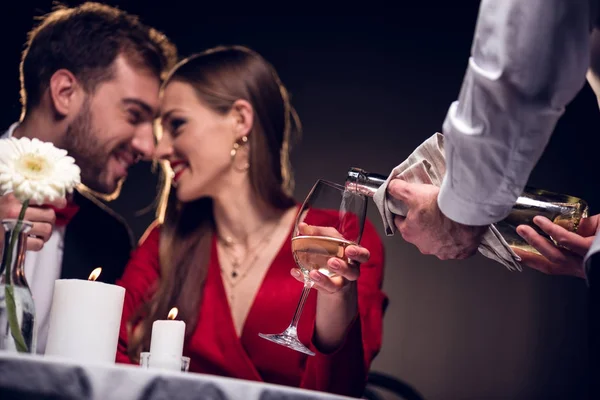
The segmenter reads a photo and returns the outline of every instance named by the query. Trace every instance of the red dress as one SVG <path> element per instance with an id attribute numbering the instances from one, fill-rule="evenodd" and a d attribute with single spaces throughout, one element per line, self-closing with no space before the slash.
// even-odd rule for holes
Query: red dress
<path id="1" fill-rule="evenodd" d="M 290 276 L 290 270 L 295 264 L 291 250 L 291 231 L 266 273 L 248 314 L 240 338 L 236 333 L 221 275 L 216 248 L 216 237 L 213 238 L 209 268 L 205 281 L 196 330 L 185 342 L 184 355 L 191 358 L 189 371 L 285 385 L 358 397 L 362 396 L 370 364 L 381 348 L 383 313 L 387 298 L 381 290 L 384 264 L 384 247 L 373 225 L 367 220 L 361 242 L 372 254 L 369 262 L 361 265 L 361 274 L 358 283 L 358 314 L 349 327 L 345 341 L 334 353 L 321 354 L 312 343 L 317 297 L 316 289 L 311 291 L 299 323 L 298 331 L 300 340 L 315 352 L 316 356 L 308 356 L 260 338 L 258 333 L 280 333 L 290 324 L 303 285 Z M 127 355 L 127 335 L 125 322 L 130 318 L 159 276 L 160 272 L 158 257 L 159 231 L 159 227 L 152 230 L 139 248 L 135 250 L 121 280 L 117 283 L 126 289 L 122 321 L 116 362 L 131 363 Z M 304 222 L 315 224 L 327 217 L 325 212 L 310 210 Z"/>

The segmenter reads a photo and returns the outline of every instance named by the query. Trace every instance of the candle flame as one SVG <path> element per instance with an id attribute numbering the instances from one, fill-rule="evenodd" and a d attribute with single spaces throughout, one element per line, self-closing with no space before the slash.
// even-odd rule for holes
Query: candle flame
<path id="1" fill-rule="evenodd" d="M 96 281 L 101 273 L 102 272 L 102 268 L 101 267 L 97 267 L 91 272 L 88 278 L 88 280 L 92 281 Z"/>
<path id="2" fill-rule="evenodd" d="M 177 307 L 173 307 L 169 312 L 168 315 L 168 319 L 170 320 L 174 320 L 176 317 L 178 313 L 178 311 Z"/>

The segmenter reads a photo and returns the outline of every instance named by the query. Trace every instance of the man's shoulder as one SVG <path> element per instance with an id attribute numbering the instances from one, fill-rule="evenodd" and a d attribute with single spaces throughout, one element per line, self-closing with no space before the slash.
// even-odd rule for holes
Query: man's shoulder
<path id="1" fill-rule="evenodd" d="M 95 230 L 110 240 L 121 243 L 124 241 L 132 248 L 135 243 L 134 236 L 127 222 L 123 217 L 106 205 L 92 194 L 84 189 L 78 189 L 75 194 L 76 198 L 76 202 L 80 207 L 81 212 L 83 213 L 85 218 L 89 223 L 93 223 L 96 228 Z"/>

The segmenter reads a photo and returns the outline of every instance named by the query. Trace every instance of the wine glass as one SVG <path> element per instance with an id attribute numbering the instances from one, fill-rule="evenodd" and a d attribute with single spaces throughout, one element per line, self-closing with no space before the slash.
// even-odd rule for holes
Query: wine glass
<path id="1" fill-rule="evenodd" d="M 364 195 L 351 191 L 346 191 L 344 186 L 325 180 L 318 180 L 310 191 L 296 217 L 291 246 L 295 261 L 303 274 L 304 280 L 304 288 L 290 324 L 284 332 L 277 334 L 267 334 L 259 333 L 260 337 L 289 348 L 309 355 L 314 356 L 313 352 L 300 342 L 297 332 L 297 326 L 304 306 L 314 282 L 309 277 L 310 271 L 315 270 L 332 279 L 336 274 L 327 268 L 327 261 L 333 257 L 348 261 L 344 255 L 347 246 L 359 244 L 365 222 L 368 200 Z"/>

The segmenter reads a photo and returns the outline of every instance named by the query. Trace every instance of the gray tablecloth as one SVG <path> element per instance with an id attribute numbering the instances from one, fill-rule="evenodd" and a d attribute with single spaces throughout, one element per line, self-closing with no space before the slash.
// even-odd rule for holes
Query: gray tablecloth
<path id="1" fill-rule="evenodd" d="M 0 400 L 57 399 L 85 399 L 96 400 L 145 399 L 176 399 L 181 400 L 204 399 L 228 399 L 259 400 L 282 399 L 288 400 L 305 399 L 326 400 L 349 399 L 346 397 L 282 386 L 194 373 L 182 373 L 145 369 L 135 366 L 119 365 L 79 364 L 66 360 L 35 355 L 24 355 L 0 352 Z"/>

